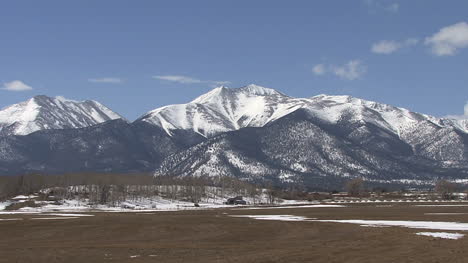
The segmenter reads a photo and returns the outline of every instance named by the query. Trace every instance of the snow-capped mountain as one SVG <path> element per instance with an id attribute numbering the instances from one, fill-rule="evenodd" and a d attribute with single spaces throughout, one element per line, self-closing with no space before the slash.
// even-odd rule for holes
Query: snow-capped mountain
<path id="1" fill-rule="evenodd" d="M 249 85 L 241 88 L 231 89 L 224 87 L 219 87 L 205 94 L 186 104 L 170 105 L 152 111 L 137 120 L 155 125 L 165 130 L 168 135 L 182 139 L 194 137 L 187 135 L 191 133 L 205 138 L 209 138 L 222 133 L 248 127 L 262 127 L 299 109 L 304 109 L 311 115 L 331 125 L 338 125 L 342 123 L 371 123 L 396 136 L 413 147 L 414 153 L 439 160 L 463 160 L 467 158 L 467 153 L 461 143 L 461 136 L 468 134 L 468 121 L 438 118 L 423 114 L 412 112 L 406 109 L 384 104 L 347 96 L 338 96 L 320 95 L 309 98 L 293 98 L 271 89 L 253 85 Z M 203 140 L 195 140 L 193 145 Z M 359 133 L 357 129 L 354 133 Z"/>
<path id="2" fill-rule="evenodd" d="M 56 97 L 54 98 L 41 95 L 32 98 L 27 101 L 9 106 L 0 110 L 0 135 L 26 135 L 41 130 L 72 128 L 81 128 L 91 126 L 111 120 L 123 118 L 105 106 L 95 101 L 90 100 L 82 101 L 78 101 L 68 100 L 62 97 Z"/>
<path id="3" fill-rule="evenodd" d="M 235 176 L 243 180 L 258 182 L 271 181 L 280 185 L 293 183 L 312 188 L 339 189 L 350 178 L 359 176 L 374 184 L 401 184 L 405 182 L 424 182 L 429 183 L 439 177 L 456 178 L 464 178 L 468 176 L 468 164 L 455 168 L 446 167 L 438 161 L 431 161 L 414 155 L 411 146 L 400 140 L 399 137 L 371 123 L 343 123 L 332 125 L 312 116 L 305 109 L 300 109 L 263 127 L 257 128 L 247 128 L 222 134 L 166 158 L 154 175 L 191 176 Z M 464 140 L 465 146 L 468 145 L 468 140 Z"/>
<path id="4" fill-rule="evenodd" d="M 408 181 L 429 182 L 438 177 L 451 177 L 456 178 L 468 176 L 468 171 L 466 163 L 464 168 L 456 169 L 444 167 L 440 162 L 432 161 L 414 155 L 411 146 L 401 141 L 398 137 L 371 123 L 359 123 L 347 127 L 342 124 L 332 125 L 312 116 L 305 109 L 300 109 L 263 127 L 257 128 L 247 128 L 219 135 L 185 150 L 167 157 L 156 172 L 157 176 L 165 175 L 186 176 L 235 176 L 244 180 L 261 182 L 267 180 L 272 181 L 279 185 L 291 183 L 313 188 L 338 189 L 350 178 L 358 176 L 374 183 L 399 184 Z"/>
<path id="5" fill-rule="evenodd" d="M 142 116 L 138 121 L 144 121 L 162 127 L 169 135 L 173 135 L 175 130 L 189 130 L 201 135 L 206 138 L 225 132 L 235 130 L 246 127 L 260 127 L 273 120 L 277 119 L 302 107 L 306 102 L 306 100 L 292 98 L 282 94 L 274 90 L 254 85 L 249 85 L 241 88 L 233 89 L 222 87 L 218 87 L 207 93 L 186 104 L 171 105 L 156 109 Z"/>
<path id="6" fill-rule="evenodd" d="M 132 172 L 145 172 L 157 170 L 157 175 L 196 176 L 213 176 L 226 175 L 254 181 L 268 180 L 280 184 L 299 183 L 307 187 L 336 189 L 351 177 L 360 176 L 371 182 L 391 184 L 405 182 L 430 181 L 440 177 L 459 179 L 468 179 L 468 121 L 435 117 L 384 104 L 347 96 L 320 95 L 308 98 L 293 98 L 271 89 L 253 85 L 232 89 L 224 87 L 216 88 L 186 104 L 171 105 L 151 111 L 132 123 L 121 120 L 120 116 L 94 101 L 76 102 L 62 99 L 39 96 L 25 102 L 5 108 L 0 113 L 0 136 L 0 157 L 0 174 L 6 175 L 36 172 L 57 173 L 85 171 Z"/>
<path id="7" fill-rule="evenodd" d="M 430 180 L 438 176 L 465 176 L 468 165 L 468 134 L 465 122 L 435 117 L 384 104 L 347 96 L 320 95 L 308 98 L 293 98 L 267 88 L 250 85 L 239 89 L 217 88 L 187 104 L 169 106 L 155 110 L 144 116 L 141 120 L 162 127 L 171 137 L 177 137 L 180 130 L 191 131 L 208 138 L 203 142 L 167 158 L 155 174 L 188 175 L 233 175 L 250 180 L 265 179 L 283 182 L 320 182 L 325 183 L 338 182 L 353 176 L 361 176 L 373 181 L 412 180 Z M 244 128 L 256 128 L 251 131 Z"/>
<path id="8" fill-rule="evenodd" d="M 375 102 L 360 99 L 349 96 L 338 96 L 320 95 L 309 98 L 293 98 L 271 89 L 252 84 L 244 87 L 231 89 L 224 87 L 216 88 L 186 104 L 171 105 L 156 109 L 147 113 L 138 120 L 150 123 L 161 127 L 171 136 L 175 130 L 191 130 L 207 138 L 224 132 L 236 130 L 247 127 L 262 127 L 267 124 L 301 108 L 308 110 L 311 114 L 330 123 L 336 123 L 345 118 L 350 118 L 355 121 L 363 121 L 373 123 L 378 126 L 393 132 L 403 137 L 419 123 L 424 122 L 431 123 L 439 127 L 453 127 L 463 132 L 468 133 L 467 123 L 462 121 L 441 119 L 434 117 L 409 111 L 409 110 Z"/>

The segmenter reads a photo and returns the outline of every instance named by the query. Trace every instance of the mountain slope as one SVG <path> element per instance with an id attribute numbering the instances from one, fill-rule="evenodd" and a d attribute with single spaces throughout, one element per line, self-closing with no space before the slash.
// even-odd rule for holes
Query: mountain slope
<path id="1" fill-rule="evenodd" d="M 132 125 L 121 119 L 117 119 L 89 127 L 77 129 L 43 130 L 24 136 L 0 136 L 0 175 L 10 175 L 30 173 L 39 173 L 52 174 L 78 172 L 114 172 L 119 173 L 152 171 L 157 168 L 162 160 L 167 156 L 180 150 L 180 146 L 176 143 L 160 129 L 155 127 Z"/>
<path id="2" fill-rule="evenodd" d="M 359 132 L 343 132 L 343 124 L 330 124 L 312 115 L 306 110 L 300 109 L 264 127 L 256 128 L 246 128 L 216 136 L 204 142 L 166 158 L 160 168 L 156 171 L 156 175 L 195 176 L 235 176 L 244 180 L 261 181 L 269 180 L 281 185 L 292 183 L 314 188 L 338 189 L 351 177 L 360 176 L 375 184 L 397 184 L 410 180 L 431 181 L 438 177 L 465 178 L 468 174 L 468 167 L 442 168 L 440 164 L 415 156 L 410 145 L 403 142 L 396 136 L 373 124 L 363 123 L 348 128 L 348 131 L 354 130 Z"/>
<path id="3" fill-rule="evenodd" d="M 89 100 L 80 102 L 66 99 L 59 97 L 53 98 L 41 95 L 24 102 L 18 103 L 5 108 L 0 111 L 0 135 L 26 135 L 40 130 L 74 128 L 81 128 L 90 126 L 105 122 L 110 120 L 123 118 L 98 102 Z"/>
<path id="4" fill-rule="evenodd" d="M 146 114 L 136 121 L 148 123 L 160 127 L 165 130 L 168 135 L 174 137 L 190 146 L 222 133 L 248 127 L 262 127 L 299 109 L 304 109 L 311 115 L 331 125 L 347 127 L 362 123 L 372 124 L 386 132 L 390 136 L 396 136 L 403 142 L 411 146 L 415 154 L 441 161 L 462 161 L 468 158 L 462 137 L 468 133 L 466 121 L 443 119 L 409 111 L 409 110 L 379 103 L 346 96 L 338 96 L 320 95 L 309 98 L 292 98 L 274 90 L 254 85 L 250 85 L 242 88 L 232 89 L 223 87 L 217 88 L 199 97 L 187 104 L 171 105 L 154 110 Z"/>

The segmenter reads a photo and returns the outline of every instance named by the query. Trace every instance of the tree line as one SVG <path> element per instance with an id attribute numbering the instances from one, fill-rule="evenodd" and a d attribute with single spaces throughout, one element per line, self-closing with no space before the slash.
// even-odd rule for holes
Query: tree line
<path id="1" fill-rule="evenodd" d="M 441 179 L 436 181 L 432 189 L 427 189 L 427 191 L 445 200 L 450 200 L 455 199 L 454 192 L 463 192 L 467 193 L 468 190 L 463 188 L 462 186 L 444 179 Z M 366 187 L 366 182 L 361 178 L 355 178 L 346 182 L 344 188 L 348 195 L 352 197 L 364 197 L 369 196 L 369 193 L 383 193 L 388 191 L 384 188 L 380 187 L 378 188 L 370 189 Z M 401 189 L 404 191 L 406 189 Z"/>
<path id="2" fill-rule="evenodd" d="M 126 201 L 133 201 L 145 198 L 161 197 L 167 199 L 185 201 L 196 203 L 202 202 L 219 202 L 219 198 L 241 196 L 250 198 L 252 203 L 258 203 L 266 201 L 260 197 L 263 193 L 272 204 L 277 198 L 280 192 L 272 187 L 264 190 L 262 186 L 225 176 L 215 177 L 183 177 L 161 176 L 155 177 L 150 174 L 111 174 L 89 173 L 74 173 L 61 175 L 42 175 L 36 174 L 4 177 L 0 177 L 0 200 L 20 195 L 47 194 L 57 200 L 70 199 L 77 199 L 86 200 L 91 204 L 104 204 L 114 206 L 120 205 Z"/>

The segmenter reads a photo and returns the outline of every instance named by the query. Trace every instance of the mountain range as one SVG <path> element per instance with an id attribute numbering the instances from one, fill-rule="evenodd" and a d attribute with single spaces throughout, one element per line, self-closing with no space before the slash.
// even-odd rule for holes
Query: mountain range
<path id="1" fill-rule="evenodd" d="M 345 181 L 355 177 L 361 177 L 373 184 L 398 185 L 402 184 L 421 185 L 429 184 L 438 178 L 446 178 L 462 181 L 468 178 L 468 120 L 458 120 L 435 117 L 384 104 L 347 96 L 320 95 L 308 98 L 293 98 L 274 90 L 254 85 L 238 88 L 216 88 L 186 104 L 170 105 L 148 112 L 133 122 L 129 122 L 116 113 L 95 101 L 80 102 L 43 96 L 37 96 L 28 101 L 6 107 L 0 111 L 0 174 L 9 175 L 27 173 L 59 173 L 88 171 L 97 172 L 153 172 L 157 175 L 192 176 L 234 176 L 244 180 L 263 182 L 267 180 L 279 185 L 299 184 L 308 188 L 335 189 Z"/>

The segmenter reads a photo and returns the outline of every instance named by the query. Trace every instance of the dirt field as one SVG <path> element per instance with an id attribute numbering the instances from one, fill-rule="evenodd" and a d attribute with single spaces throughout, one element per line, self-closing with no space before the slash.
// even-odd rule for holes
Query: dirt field
<path id="1" fill-rule="evenodd" d="M 235 218 L 228 215 L 272 215 L 277 214 L 303 216 L 321 219 L 369 219 L 468 222 L 468 214 L 454 215 L 425 215 L 425 213 L 468 213 L 468 207 L 419 207 L 408 204 L 394 204 L 393 207 L 373 205 L 348 205 L 342 208 L 307 208 L 255 210 L 220 209 L 215 210 L 142 213 L 95 213 L 93 217 L 81 217 L 72 219 L 50 220 L 31 220 L 35 217 L 47 217 L 43 215 L 0 215 L 0 219 L 15 218 L 24 218 L 20 221 L 0 221 L 0 262 L 177 262 L 376 262 L 468 262 L 468 236 L 458 240 L 452 240 L 421 236 L 414 234 L 426 230 L 398 227 L 378 228 L 339 223 L 266 221 L 247 218 Z M 443 231 L 431 230 L 435 232 L 452 232 L 465 233 L 462 231 Z"/>

